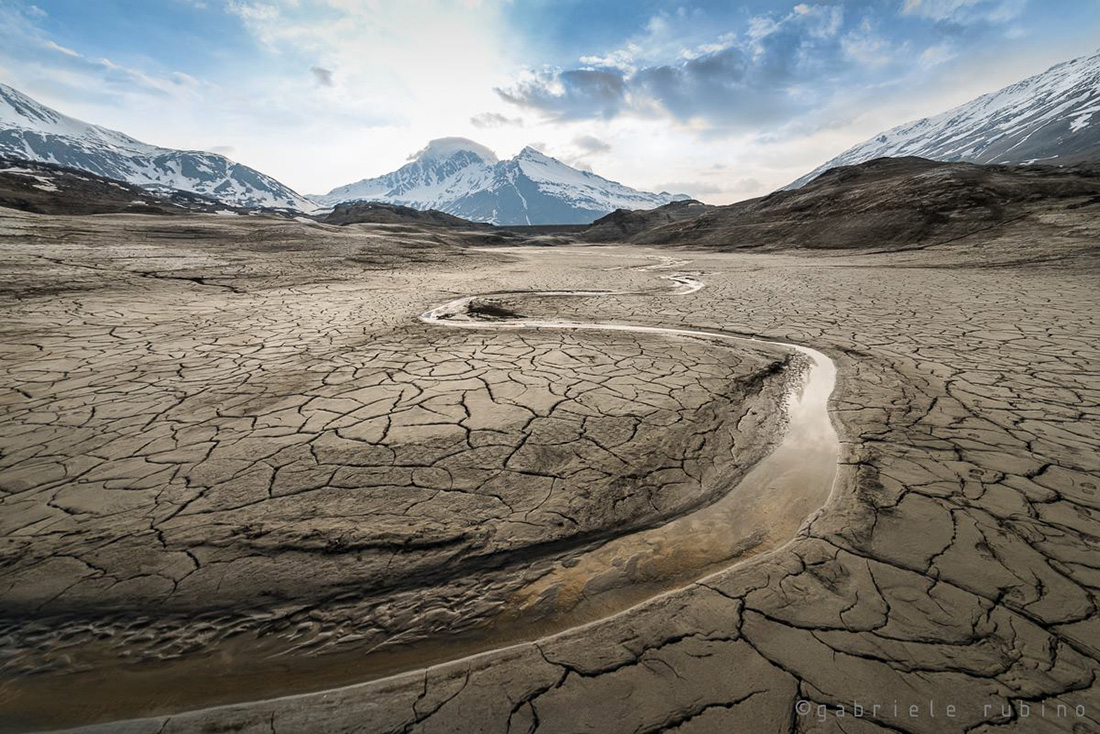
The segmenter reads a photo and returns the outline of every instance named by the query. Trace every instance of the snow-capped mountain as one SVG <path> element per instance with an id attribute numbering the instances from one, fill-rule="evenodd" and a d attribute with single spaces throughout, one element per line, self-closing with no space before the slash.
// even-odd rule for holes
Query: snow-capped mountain
<path id="1" fill-rule="evenodd" d="M 963 161 L 984 164 L 1058 164 L 1100 159 L 1100 57 L 1100 53 L 1059 64 L 1042 73 L 992 93 L 987 94 L 939 115 L 896 127 L 852 148 L 789 185 L 788 189 L 798 188 L 830 168 L 856 164 L 876 158 L 914 156 L 943 161 Z"/>
<path id="2" fill-rule="evenodd" d="M 657 194 L 637 190 L 591 173 L 573 168 L 528 146 L 510 160 L 499 160 L 491 150 L 465 138 L 444 138 L 433 141 L 397 171 L 337 188 L 327 194 L 310 197 L 321 203 L 330 205 L 346 201 L 376 201 L 422 209 L 434 209 L 474 221 L 504 225 L 589 223 L 617 209 L 648 209 L 689 197 L 664 192 Z"/>
<path id="3" fill-rule="evenodd" d="M 11 87 L 0 84 L 0 156 L 57 164 L 140 186 L 150 190 L 179 190 L 208 196 L 231 205 L 248 208 L 265 207 L 313 211 L 317 205 L 269 176 L 216 154 L 202 151 L 185 151 L 158 147 L 141 142 L 121 133 L 69 117 L 39 103 Z"/>

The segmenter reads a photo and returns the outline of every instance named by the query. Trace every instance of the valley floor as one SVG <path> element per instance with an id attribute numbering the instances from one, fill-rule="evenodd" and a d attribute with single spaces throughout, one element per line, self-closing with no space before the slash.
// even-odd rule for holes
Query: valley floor
<path id="1" fill-rule="evenodd" d="M 401 226 L 340 227 L 244 217 L 44 217 L 5 212 L 0 219 L 0 529 L 0 729 L 14 731 L 91 724 L 85 731 L 807 732 L 1100 731 L 1100 561 L 1100 451 L 1100 293 L 1093 232 L 1078 232 L 1033 258 L 1034 243 L 966 241 L 900 254 L 743 254 L 601 246 L 484 247 L 481 235 Z M 426 310 L 470 294 L 488 294 L 468 318 L 628 324 L 754 336 L 820 350 L 838 370 L 829 408 L 840 446 L 835 476 L 790 479 L 791 495 L 749 497 L 738 483 L 775 448 L 789 427 L 782 407 L 808 367 L 785 346 L 658 334 L 541 329 L 449 329 L 417 319 Z M 728 536 L 693 545 L 678 536 L 647 535 L 723 502 L 745 508 L 728 516 Z M 591 557 L 612 538 L 643 537 L 647 546 L 672 545 L 647 566 L 637 546 L 585 577 Z M 518 291 L 586 291 L 588 295 L 537 297 Z"/>

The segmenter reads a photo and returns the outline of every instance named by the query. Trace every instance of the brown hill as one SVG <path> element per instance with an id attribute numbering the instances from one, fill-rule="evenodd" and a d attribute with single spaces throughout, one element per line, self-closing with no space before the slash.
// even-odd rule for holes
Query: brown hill
<path id="1" fill-rule="evenodd" d="M 633 210 L 619 209 L 593 222 L 585 232 L 584 239 L 595 242 L 606 241 L 620 241 L 640 233 L 663 225 L 695 218 L 716 207 L 691 199 L 673 202 L 650 210 Z"/>
<path id="2" fill-rule="evenodd" d="M 330 213 L 316 217 L 320 221 L 328 224 L 343 225 L 359 223 L 382 224 L 414 224 L 443 227 L 489 228 L 489 225 L 475 223 L 437 210 L 419 210 L 405 206 L 376 202 L 355 201 L 337 204 Z"/>

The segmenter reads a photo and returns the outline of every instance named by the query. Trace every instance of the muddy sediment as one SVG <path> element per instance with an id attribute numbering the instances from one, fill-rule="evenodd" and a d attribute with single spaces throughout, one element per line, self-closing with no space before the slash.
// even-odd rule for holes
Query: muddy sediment
<path id="1" fill-rule="evenodd" d="M 187 238 L 214 246 L 227 234 L 246 234 L 245 254 L 186 249 L 164 224 L 148 232 L 171 243 L 100 249 L 41 247 L 22 257 L 34 276 L 11 285 L 35 290 L 54 279 L 48 304 L 10 338 L 33 348 L 8 360 L 9 373 L 28 382 L 9 420 L 6 573 L 3 704 L 14 720 L 33 727 L 114 719 L 314 690 L 355 682 L 562 630 L 608 614 L 786 538 L 819 500 L 799 498 L 801 517 L 787 512 L 771 523 L 759 492 L 736 537 L 690 557 L 629 552 L 632 573 L 604 580 L 600 598 L 568 599 L 593 547 L 711 506 L 772 449 L 782 431 L 787 384 L 798 377 L 783 346 L 728 337 L 610 330 L 580 336 L 563 329 L 492 333 L 490 321 L 514 316 L 501 297 L 467 304 L 483 334 L 455 333 L 416 321 L 424 292 L 455 277 L 394 252 L 388 276 L 419 283 L 409 298 L 409 284 L 362 281 L 359 259 L 342 259 L 324 229 L 292 222 L 234 226 L 189 221 Z M 689 275 L 653 273 L 681 261 L 644 257 L 619 259 L 642 289 L 626 298 L 691 294 L 703 285 Z M 49 242 L 49 220 L 17 219 L 31 241 Z M 266 254 L 279 236 L 278 260 L 297 250 L 303 262 L 284 270 Z M 59 684 L 72 692 L 63 711 L 51 703 Z M 343 237 L 355 249 L 379 241 L 362 235 Z M 73 271 L 90 280 L 75 288 L 65 282 Z M 100 237 L 117 234 L 105 220 Z"/>

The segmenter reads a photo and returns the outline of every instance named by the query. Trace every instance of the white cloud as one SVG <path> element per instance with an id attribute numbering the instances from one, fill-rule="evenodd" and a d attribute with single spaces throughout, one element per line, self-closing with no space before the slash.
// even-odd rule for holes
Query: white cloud
<path id="1" fill-rule="evenodd" d="M 603 55 L 584 55 L 580 57 L 579 61 L 584 64 L 596 67 L 610 67 L 626 71 L 633 71 L 636 67 L 635 62 L 640 52 L 640 47 L 633 43 L 628 43 L 624 48 L 615 50 Z"/>
<path id="2" fill-rule="evenodd" d="M 609 143 L 599 138 L 592 135 L 583 135 L 575 138 L 573 144 L 588 154 L 602 154 L 610 151 L 612 147 Z"/>
<path id="3" fill-rule="evenodd" d="M 848 57 L 854 59 L 867 66 L 882 67 L 894 59 L 894 48 L 885 38 L 878 34 L 868 18 L 864 18 L 858 26 L 845 34 L 841 41 L 843 50 Z"/>
<path id="4" fill-rule="evenodd" d="M 470 118 L 470 123 L 475 127 L 482 129 L 488 129 L 509 126 L 523 126 L 523 118 L 517 117 L 511 117 L 495 112 L 485 112 L 474 115 Z"/>
<path id="5" fill-rule="evenodd" d="M 281 16 L 278 7 L 274 4 L 258 2 L 248 2 L 241 0 L 230 0 L 227 4 L 227 10 L 238 16 L 247 23 L 257 24 L 279 20 Z"/>
<path id="6" fill-rule="evenodd" d="M 841 38 L 844 19 L 843 6 L 801 3 L 785 14 L 750 17 L 744 33 L 725 33 L 690 47 L 680 47 L 674 58 L 664 62 L 650 51 L 654 38 L 667 34 L 672 23 L 666 14 L 652 17 L 647 27 L 647 37 L 632 42 L 629 48 L 601 56 L 582 56 L 581 65 L 570 68 L 545 67 L 528 71 L 497 91 L 504 100 L 555 121 L 622 117 L 671 117 L 685 123 L 707 125 L 717 131 L 775 126 L 815 108 L 821 98 L 828 98 L 835 87 L 847 81 L 845 72 L 857 65 L 880 66 L 895 60 L 892 47 L 873 33 L 869 23 Z"/>
<path id="7" fill-rule="evenodd" d="M 51 40 L 47 40 L 44 45 L 48 48 L 69 56 L 79 58 L 80 54 L 70 48 L 64 47 Z"/>

